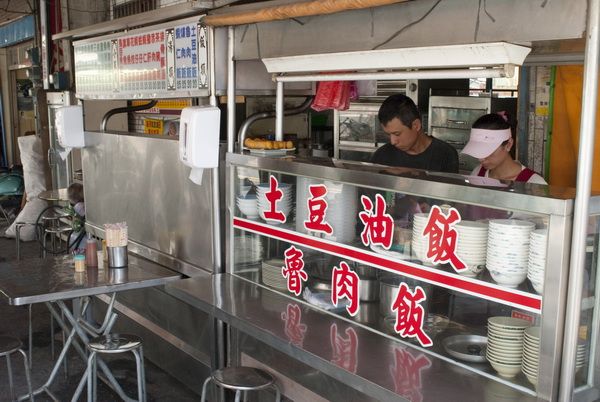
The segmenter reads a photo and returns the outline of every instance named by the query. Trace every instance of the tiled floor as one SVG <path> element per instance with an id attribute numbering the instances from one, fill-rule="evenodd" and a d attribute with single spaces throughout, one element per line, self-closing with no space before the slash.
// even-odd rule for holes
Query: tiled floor
<path id="1" fill-rule="evenodd" d="M 50 314 L 44 305 L 33 305 L 33 360 L 32 381 L 35 389 L 48 378 L 53 365 L 50 349 Z M 148 401 L 163 401 L 176 402 L 199 401 L 199 396 L 185 387 L 175 379 L 147 360 L 145 364 Z M 0 294 L 0 335 L 8 335 L 20 338 L 27 350 L 27 306 L 8 306 L 5 299 Z M 74 350 L 68 357 L 68 375 L 62 369 L 50 389 L 60 401 L 69 401 L 83 372 L 84 364 Z M 137 394 L 135 364 L 131 353 L 108 360 L 108 364 L 128 395 L 135 398 Z M 0 238 L 0 263 L 9 263 L 16 260 L 15 239 Z M 11 359 L 18 395 L 27 392 L 22 360 L 16 356 Z M 6 363 L 0 357 L 0 401 L 10 401 Z M 98 386 L 98 401 L 117 401 L 121 400 L 112 390 L 99 381 Z M 22 243 L 22 258 L 38 258 L 38 248 L 36 242 Z M 42 394 L 34 399 L 37 401 L 52 401 L 47 395 Z M 55 343 L 57 356 L 60 351 L 61 343 L 57 334 Z M 0 226 L 0 236 L 4 234 L 4 228 Z M 85 400 L 84 396 L 79 400 Z"/>

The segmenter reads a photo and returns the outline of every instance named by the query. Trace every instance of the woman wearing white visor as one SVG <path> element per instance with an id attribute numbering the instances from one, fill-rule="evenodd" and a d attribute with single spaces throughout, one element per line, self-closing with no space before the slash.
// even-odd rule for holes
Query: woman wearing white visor
<path id="1" fill-rule="evenodd" d="M 479 159 L 480 165 L 475 168 L 471 174 L 475 176 L 487 177 L 496 179 L 541 184 L 548 184 L 541 176 L 512 158 L 509 152 L 514 144 L 509 123 L 501 116 L 497 114 L 487 114 L 476 120 L 472 127 L 469 141 L 461 152 Z"/>

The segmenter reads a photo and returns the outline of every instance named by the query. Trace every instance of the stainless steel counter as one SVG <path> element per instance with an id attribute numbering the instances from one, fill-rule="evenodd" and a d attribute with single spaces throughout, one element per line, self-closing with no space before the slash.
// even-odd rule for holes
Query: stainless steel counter
<path id="1" fill-rule="evenodd" d="M 124 269 L 91 268 L 82 273 L 75 273 L 74 268 L 73 257 L 69 255 L 52 258 L 23 260 L 15 263 L 0 262 L 0 293 L 8 299 L 8 303 L 12 305 L 21 305 L 90 296 L 161 285 L 180 279 L 181 275 L 150 261 L 130 254 L 128 260 L 128 267 Z"/>
<path id="2" fill-rule="evenodd" d="M 168 293 L 210 314 L 245 333 L 311 367 L 377 400 L 410 400 L 478 401 L 502 399 L 523 401 L 536 400 L 531 395 L 504 384 L 499 380 L 488 378 L 400 341 L 386 336 L 380 335 L 357 324 L 323 312 L 263 287 L 229 274 L 220 274 L 212 276 L 208 275 L 182 280 L 164 287 Z M 339 356 L 332 342 L 332 333 L 340 334 L 342 338 L 352 333 L 357 343 L 355 356 L 351 356 L 350 365 L 340 363 Z M 294 310 L 300 319 L 296 328 L 303 329 L 301 343 L 289 325 L 290 308 Z"/>

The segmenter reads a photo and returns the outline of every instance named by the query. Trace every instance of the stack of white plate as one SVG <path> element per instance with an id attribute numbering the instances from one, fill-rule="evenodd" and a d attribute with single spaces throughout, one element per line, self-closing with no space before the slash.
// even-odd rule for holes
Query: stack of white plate
<path id="1" fill-rule="evenodd" d="M 249 219 L 257 219 L 259 215 L 258 210 L 258 206 L 257 199 L 256 195 L 253 194 L 249 195 L 240 196 L 236 197 L 236 204 L 241 212 L 243 214 Z"/>
<path id="2" fill-rule="evenodd" d="M 527 277 L 531 282 L 536 292 L 540 294 L 543 292 L 544 279 L 544 275 L 546 263 L 547 247 L 547 240 L 548 234 L 547 229 L 539 229 L 537 230 L 533 230 L 530 235 L 530 246 L 529 253 Z"/>
<path id="3" fill-rule="evenodd" d="M 357 187 L 345 184 L 317 180 L 303 177 L 297 178 L 296 195 L 296 231 L 303 233 L 308 233 L 334 241 L 342 243 L 351 243 L 356 238 L 357 208 L 358 204 Z M 327 207 L 324 221 L 332 227 L 332 235 L 327 235 L 316 232 L 307 231 L 303 223 L 309 219 L 308 200 L 312 197 L 309 188 L 310 185 L 319 185 L 324 184 L 327 189 L 327 193 L 324 198 L 327 203 Z"/>
<path id="4" fill-rule="evenodd" d="M 261 261 L 263 257 L 263 247 L 259 235 L 250 235 L 236 236 L 234 242 L 235 246 L 234 257 L 235 264 L 240 264 L 257 263 Z"/>
<path id="5" fill-rule="evenodd" d="M 511 378 L 518 374 L 521 370 L 524 332 L 526 328 L 530 326 L 529 322 L 524 320 L 510 317 L 490 317 L 488 320 L 488 341 L 486 355 L 487 359 L 500 376 L 504 377 Z"/>
<path id="6" fill-rule="evenodd" d="M 487 268 L 495 282 L 503 286 L 511 288 L 515 288 L 525 280 L 527 275 L 529 251 L 530 234 L 535 228 L 535 224 L 528 221 L 509 219 L 497 219 L 489 221 L 486 264 Z"/>
<path id="7" fill-rule="evenodd" d="M 282 223 L 279 221 L 266 219 L 264 213 L 271 210 L 271 205 L 265 195 L 270 191 L 270 183 L 262 183 L 257 186 L 257 199 L 259 216 L 264 220 L 270 223 L 277 224 Z M 292 220 L 288 216 L 292 208 L 292 186 L 287 183 L 278 183 L 278 189 L 284 194 L 276 203 L 276 211 L 282 212 L 287 217 L 286 221 Z"/>
<path id="8" fill-rule="evenodd" d="M 488 227 L 487 223 L 463 220 L 454 227 L 458 233 L 457 244 L 457 256 L 467 265 L 467 269 L 459 273 L 462 275 L 470 277 L 475 277 L 482 271 L 486 262 Z"/>
<path id="9" fill-rule="evenodd" d="M 525 330 L 524 335 L 522 370 L 526 377 L 532 384 L 537 385 L 539 364 L 540 342 L 540 327 L 530 327 Z"/>
<path id="10" fill-rule="evenodd" d="M 412 252 L 415 257 L 423 262 L 427 261 L 426 254 L 428 246 L 428 237 L 424 236 L 423 232 L 427 224 L 429 213 L 418 213 L 414 214 L 413 221 L 413 226 L 411 246 Z"/>
<path id="11" fill-rule="evenodd" d="M 266 285 L 278 289 L 283 290 L 287 290 L 287 279 L 282 275 L 282 269 L 285 265 L 285 261 L 277 259 L 262 261 L 262 282 Z"/>
<path id="12" fill-rule="evenodd" d="M 576 371 L 580 369 L 584 366 L 587 352 L 586 345 L 585 341 L 580 340 L 577 346 L 576 358 L 576 362 L 575 367 L 576 367 Z"/>

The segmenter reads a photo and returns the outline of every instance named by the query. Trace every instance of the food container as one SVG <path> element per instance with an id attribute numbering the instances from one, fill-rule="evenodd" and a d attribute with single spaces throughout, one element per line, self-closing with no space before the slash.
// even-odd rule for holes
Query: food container
<path id="1" fill-rule="evenodd" d="M 430 299 L 432 291 L 432 286 L 428 284 L 403 276 L 389 276 L 380 278 L 379 288 L 380 310 L 380 314 L 385 317 L 393 315 L 392 306 L 398 294 L 401 283 L 405 282 L 412 293 L 417 285 L 421 287 L 425 293 L 426 299 L 420 303 L 426 315 L 428 311 L 427 306 L 427 301 Z"/>
<path id="2" fill-rule="evenodd" d="M 367 279 L 372 278 L 376 278 L 377 274 L 377 269 L 371 266 L 365 265 L 357 265 L 354 270 L 359 276 L 361 278 Z"/>
<path id="3" fill-rule="evenodd" d="M 121 247 L 107 247 L 108 261 L 109 268 L 119 268 L 126 267 L 128 263 L 127 250 L 127 246 L 123 246 Z"/>
<path id="4" fill-rule="evenodd" d="M 85 256 L 83 255 L 75 255 L 74 258 L 74 266 L 75 272 L 85 272 L 85 266 L 86 268 L 85 261 Z"/>
<path id="5" fill-rule="evenodd" d="M 379 282 L 375 279 L 359 279 L 359 297 L 360 301 L 374 301 L 378 300 L 379 296 Z"/>
<path id="6" fill-rule="evenodd" d="M 379 317 L 378 310 L 378 304 L 375 302 L 364 302 L 366 303 L 361 303 L 357 313 L 352 319 L 357 322 L 364 324 L 373 324 L 377 323 Z"/>
<path id="7" fill-rule="evenodd" d="M 127 282 L 128 278 L 128 270 L 125 268 L 115 268 L 109 270 L 109 283 L 112 284 L 119 284 Z"/>

